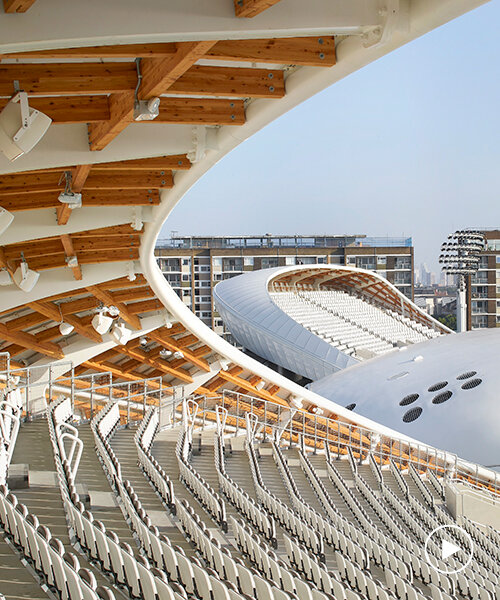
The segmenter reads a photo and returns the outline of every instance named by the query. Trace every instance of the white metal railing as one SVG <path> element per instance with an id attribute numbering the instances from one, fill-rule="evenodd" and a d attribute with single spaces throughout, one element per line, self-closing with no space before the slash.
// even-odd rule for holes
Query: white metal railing
<path id="1" fill-rule="evenodd" d="M 217 405 L 228 410 L 228 428 L 236 435 L 246 428 L 246 414 L 255 415 L 259 422 L 259 436 L 264 439 L 282 438 L 295 446 L 303 436 L 305 445 L 318 452 L 328 445 L 330 452 L 338 456 L 347 455 L 350 449 L 357 461 L 367 460 L 370 453 L 379 464 L 385 464 L 392 460 L 405 469 L 412 465 L 419 471 L 429 471 L 448 480 L 457 479 L 471 483 L 481 489 L 487 488 L 496 495 L 500 495 L 500 474 L 490 469 L 459 459 L 457 455 L 423 444 L 381 434 L 377 431 L 360 427 L 355 423 L 340 421 L 248 395 L 226 390 L 217 397 L 189 396 L 200 408 L 196 418 L 196 427 L 215 426 Z M 48 402 L 63 396 L 70 400 L 72 412 L 81 404 L 86 418 L 91 418 L 110 401 L 118 403 L 122 425 L 141 421 L 150 405 L 159 407 L 160 429 L 182 421 L 182 403 L 185 398 L 183 386 L 172 388 L 164 383 L 160 377 L 131 382 L 114 382 L 112 373 L 76 375 L 72 363 L 56 363 L 39 367 L 11 368 L 8 354 L 0 355 L 6 368 L 0 372 L 0 379 L 13 389 L 26 416 L 30 416 L 32 403 L 42 398 Z M 60 376 L 61 368 L 66 369 L 68 374 Z"/>

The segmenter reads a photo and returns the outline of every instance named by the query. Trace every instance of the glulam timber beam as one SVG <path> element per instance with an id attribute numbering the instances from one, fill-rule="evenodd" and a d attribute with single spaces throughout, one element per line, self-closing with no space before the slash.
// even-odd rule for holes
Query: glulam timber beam
<path id="1" fill-rule="evenodd" d="M 170 367 L 168 363 L 159 358 L 159 349 L 155 351 L 146 352 L 138 348 L 133 348 L 126 346 L 121 346 L 119 349 L 120 353 L 124 354 L 130 357 L 138 360 L 143 364 L 150 366 L 187 383 L 192 383 L 193 380 L 189 372 L 184 369 Z"/>
<path id="2" fill-rule="evenodd" d="M 287 64 L 313 66 L 330 66 L 335 64 L 335 45 L 333 36 L 315 37 L 249 39 L 245 40 L 219 40 L 206 54 L 206 58 L 225 61 L 242 61 L 278 64 Z M 151 44 L 132 44 L 56 49 L 50 49 L 38 51 L 12 53 L 6 56 L 19 59 L 87 59 L 104 58 L 109 59 L 166 58 L 174 54 L 176 48 L 175 43 L 153 43 Z"/>
<path id="3" fill-rule="evenodd" d="M 64 251 L 67 260 L 71 260 L 73 258 L 77 259 L 71 238 L 70 234 L 62 234 L 60 238 Z M 82 280 L 82 274 L 80 264 L 75 265 L 70 267 L 72 270 L 75 280 Z"/>
<path id="4" fill-rule="evenodd" d="M 113 95 L 128 92 L 131 98 L 132 114 L 128 109 L 125 98 L 119 99 L 114 107 L 110 100 L 110 118 L 107 128 L 127 115 L 133 120 L 133 93 L 137 83 L 136 69 L 134 63 L 71 63 L 19 64 L 0 64 L 0 96 L 10 97 L 12 93 L 12 81 L 17 78 L 29 96 L 41 96 L 109 94 Z M 264 69 L 260 68 L 193 65 L 164 91 L 175 95 L 238 98 L 282 98 L 285 93 L 283 71 L 278 69 Z M 107 129 L 100 122 L 89 125 L 95 137 Z M 146 97 L 145 91 L 141 90 L 141 97 Z"/>
<path id="5" fill-rule="evenodd" d="M 82 207 L 101 206 L 151 206 L 160 204 L 159 194 L 159 190 L 155 189 L 141 190 L 120 188 L 113 190 L 86 190 L 82 197 Z M 20 192 L 19 194 L 4 196 L 0 195 L 0 204 L 7 210 L 14 212 L 48 208 L 58 208 L 60 204 L 57 193 L 46 192 L 28 193 Z"/>
<path id="6" fill-rule="evenodd" d="M 24 13 L 33 5 L 36 0 L 3 0 L 4 9 L 5 13 Z"/>
<path id="7" fill-rule="evenodd" d="M 131 314 L 125 304 L 121 302 L 117 302 L 111 293 L 97 286 L 88 286 L 86 289 L 102 303 L 108 306 L 115 306 L 118 308 L 121 318 L 135 329 L 140 329 L 141 327 L 140 319 L 135 315 Z"/>
<path id="8" fill-rule="evenodd" d="M 288 406 L 287 402 L 273 396 L 263 389 L 259 390 L 253 385 L 248 381 L 241 377 L 234 375 L 228 371 L 220 371 L 219 376 L 227 382 L 232 384 L 237 387 L 245 389 L 250 395 L 274 402 L 275 403 L 277 402 L 283 405 Z"/>
<path id="9" fill-rule="evenodd" d="M 168 335 L 168 329 L 165 330 L 161 329 L 150 332 L 147 337 L 153 340 L 166 349 L 172 352 L 182 351 L 186 361 L 196 366 L 206 372 L 211 371 L 207 361 L 199 357 L 193 352 L 179 346 L 176 339 Z"/>
<path id="10" fill-rule="evenodd" d="M 235 16 L 241 18 L 252 18 L 258 15 L 262 12 L 266 10 L 279 2 L 281 0 L 234 0 Z"/>
<path id="11" fill-rule="evenodd" d="M 62 311 L 60 311 L 58 306 L 49 302 L 41 301 L 35 301 L 27 304 L 31 309 L 43 315 L 56 323 L 60 323 L 62 320 Z M 79 318 L 72 315 L 67 315 L 64 319 L 65 322 L 73 326 L 75 331 L 81 335 L 97 343 L 102 343 L 102 337 L 91 327 L 84 326 Z"/>
<path id="12" fill-rule="evenodd" d="M 144 380 L 144 375 L 140 373 L 130 372 L 123 369 L 120 366 L 108 361 L 102 361 L 97 358 L 95 359 L 88 360 L 81 364 L 91 370 L 110 372 L 115 376 L 132 382 Z M 149 381 L 147 386 L 157 389 L 160 387 L 158 383 L 159 382 Z"/>
<path id="13" fill-rule="evenodd" d="M 11 331 L 5 324 L 0 324 L 0 339 L 16 344 L 24 348 L 41 353 L 52 358 L 60 359 L 64 358 L 64 354 L 61 348 L 55 343 L 38 341 L 37 336 L 20 331 Z"/>
<path id="14" fill-rule="evenodd" d="M 91 166 L 86 164 L 84 165 L 78 165 L 71 170 L 71 191 L 75 193 L 79 193 L 81 192 L 90 172 Z M 71 215 L 72 210 L 68 204 L 60 204 L 56 211 L 57 221 L 58 225 L 66 225 Z"/>
<path id="15" fill-rule="evenodd" d="M 147 100 L 161 95 L 169 90 L 175 82 L 187 72 L 200 57 L 201 59 L 215 43 L 213 40 L 203 42 L 182 42 L 177 44 L 175 53 L 171 56 L 166 58 L 151 58 L 143 59 L 140 65 L 142 77 L 138 91 L 142 100 Z M 125 91 L 112 95 L 109 100 L 110 119 L 99 123 L 89 125 L 89 145 L 91 150 L 96 151 L 101 150 L 105 147 L 133 120 L 134 106 L 134 93 L 130 91 Z"/>

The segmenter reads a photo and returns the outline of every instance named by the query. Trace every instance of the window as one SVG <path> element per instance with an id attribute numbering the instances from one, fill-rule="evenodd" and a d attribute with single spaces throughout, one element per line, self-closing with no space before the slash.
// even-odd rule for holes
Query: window
<path id="1" fill-rule="evenodd" d="M 361 257 L 357 257 L 356 260 L 356 265 L 358 268 L 369 269 L 375 269 L 375 257 L 371 256 L 363 256 Z"/>
<path id="2" fill-rule="evenodd" d="M 405 273 L 397 272 L 395 273 L 394 274 L 394 283 L 395 285 L 400 284 L 407 284 L 411 283 L 411 273 Z"/>
<path id="3" fill-rule="evenodd" d="M 327 258 L 325 257 L 320 257 L 322 256 L 318 257 L 318 261 L 317 259 L 318 264 L 326 264 L 327 262 Z"/>
<path id="4" fill-rule="evenodd" d="M 411 269 L 411 258 L 409 257 L 396 257 L 395 262 L 395 269 Z"/>
<path id="5" fill-rule="evenodd" d="M 223 260 L 223 271 L 242 271 L 243 269 L 243 259 L 241 258 L 226 258 L 224 259 Z"/>
<path id="6" fill-rule="evenodd" d="M 472 318 L 472 327 L 475 328 L 486 328 L 487 326 L 487 316 L 485 315 L 473 315 Z"/>
<path id="7" fill-rule="evenodd" d="M 346 256 L 346 264 L 350 264 L 351 265 L 356 264 L 356 257 L 352 256 L 348 256 L 347 258 Z"/>
<path id="8" fill-rule="evenodd" d="M 500 264 L 500 255 L 498 255 L 494 258 L 496 258 L 496 264 Z"/>
<path id="9" fill-rule="evenodd" d="M 278 258 L 262 258 L 262 269 L 272 268 L 278 266 Z"/>
<path id="10" fill-rule="evenodd" d="M 295 265 L 296 263 L 296 257 L 294 256 L 288 256 L 286 257 L 285 258 L 285 263 L 287 266 L 290 265 Z"/>
<path id="11" fill-rule="evenodd" d="M 188 258 L 182 260 L 182 264 L 185 265 L 183 266 L 190 265 L 190 259 Z"/>
<path id="12" fill-rule="evenodd" d="M 209 311 L 201 311 L 201 317 L 204 318 L 211 318 L 211 312 Z"/>
<path id="13" fill-rule="evenodd" d="M 377 256 L 377 264 L 380 265 L 386 265 L 387 261 L 387 257 L 385 256 Z"/>
<path id="14" fill-rule="evenodd" d="M 184 297 L 189 296 L 191 296 L 191 290 L 189 289 L 183 289 L 183 295 Z"/>
<path id="15" fill-rule="evenodd" d="M 187 282 L 191 279 L 190 278 L 189 275 L 185 274 L 183 274 L 182 277 L 182 281 Z"/>
<path id="16" fill-rule="evenodd" d="M 253 266 L 254 264 L 254 257 L 244 257 L 244 266 Z"/>

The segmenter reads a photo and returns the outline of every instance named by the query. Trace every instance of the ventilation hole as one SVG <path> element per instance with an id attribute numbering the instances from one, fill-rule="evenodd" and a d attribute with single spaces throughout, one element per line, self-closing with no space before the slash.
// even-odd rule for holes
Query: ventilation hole
<path id="1" fill-rule="evenodd" d="M 423 410 L 421 407 L 414 407 L 405 413 L 402 420 L 406 423 L 409 423 L 414 421 L 422 414 Z"/>
<path id="2" fill-rule="evenodd" d="M 440 404 L 446 402 L 453 394 L 452 392 L 448 390 L 435 396 L 432 400 L 433 405 L 434 404 Z"/>
<path id="3" fill-rule="evenodd" d="M 428 390 L 430 392 L 434 392 L 444 388 L 449 383 L 446 381 L 441 381 L 443 382 L 439 382 L 429 387 Z"/>
<path id="4" fill-rule="evenodd" d="M 472 377 L 478 373 L 475 371 L 469 371 L 464 373 L 463 373 L 456 377 L 457 380 L 463 380 L 468 379 Z"/>
<path id="5" fill-rule="evenodd" d="M 468 381 L 461 386 L 461 388 L 465 390 L 474 388 L 478 386 L 478 385 L 482 383 L 482 379 L 478 378 L 474 379 L 472 379 Z"/>
<path id="6" fill-rule="evenodd" d="M 419 394 L 415 393 L 416 394 L 411 394 L 404 397 L 399 403 L 400 406 L 406 406 L 414 402 L 419 398 Z"/>
<path id="7" fill-rule="evenodd" d="M 353 403 L 346 406 L 347 411 L 348 410 L 352 411 L 356 407 L 356 403 Z"/>

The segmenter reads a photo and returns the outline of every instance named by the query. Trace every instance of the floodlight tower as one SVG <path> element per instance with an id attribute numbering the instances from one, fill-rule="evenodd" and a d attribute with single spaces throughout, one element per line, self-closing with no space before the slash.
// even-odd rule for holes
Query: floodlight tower
<path id="1" fill-rule="evenodd" d="M 448 274 L 454 274 L 458 276 L 457 297 L 457 332 L 467 331 L 466 277 L 469 277 L 478 271 L 480 259 L 480 253 L 485 249 L 485 240 L 484 236 L 481 232 L 472 230 L 460 230 L 448 236 L 447 241 L 442 244 L 439 262 L 443 265 L 442 270 Z"/>

